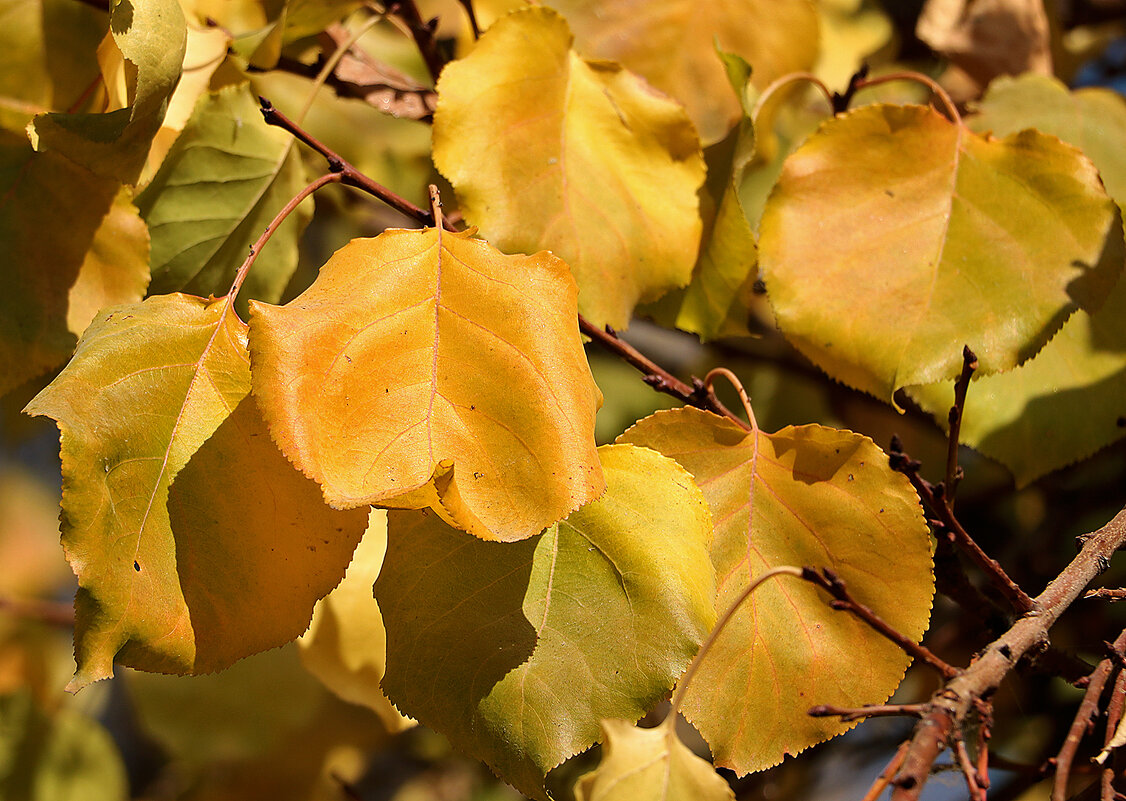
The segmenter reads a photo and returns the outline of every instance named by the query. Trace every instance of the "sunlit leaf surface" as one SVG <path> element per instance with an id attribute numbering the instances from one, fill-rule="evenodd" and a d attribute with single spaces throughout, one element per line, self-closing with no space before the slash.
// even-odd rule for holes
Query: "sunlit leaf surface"
<path id="1" fill-rule="evenodd" d="M 600 450 L 608 487 L 605 495 L 536 538 L 513 544 L 484 543 L 449 527 L 430 512 L 390 512 L 388 553 L 375 590 L 387 625 L 388 656 L 384 690 L 402 712 L 445 734 L 460 749 L 485 761 L 524 794 L 545 799 L 544 777 L 555 765 L 596 742 L 602 717 L 638 718 L 673 685 L 713 623 L 713 570 L 706 551 L 712 525 L 705 500 L 682 468 L 647 449 L 609 445 Z"/>
<path id="2" fill-rule="evenodd" d="M 800 351 L 836 379 L 888 400 L 897 388 L 956 377 L 960 369 L 962 346 L 968 344 L 979 357 L 983 374 L 1013 367 L 1043 346 L 1077 305 L 1097 309 L 1117 279 L 1123 260 L 1103 250 L 1122 236 L 1113 202 L 1107 197 L 1093 165 L 1076 150 L 1052 137 L 1028 130 L 999 140 L 983 139 L 926 107 L 871 105 L 834 118 L 787 159 L 780 180 L 765 209 L 760 228 L 760 267 L 781 330 Z"/>
<path id="3" fill-rule="evenodd" d="M 1005 464 L 1022 486 L 1053 470 L 1080 460 L 1126 435 L 1126 333 L 1126 285 L 1120 280 L 1103 306 L 1091 315 L 1080 308 L 1035 358 L 1010 372 L 978 379 L 969 388 L 960 440 Z M 1108 89 L 1083 89 L 1070 93 L 1062 83 L 1042 76 L 1025 76 L 1018 79 L 1004 78 L 995 82 L 968 123 L 972 128 L 1005 136 L 1032 126 L 1083 149 L 1096 165 L 1111 197 L 1122 206 L 1126 201 L 1126 157 L 1120 143 L 1126 135 L 1126 100 Z M 944 426 L 953 400 L 953 383 L 910 388 L 909 394 Z"/>
<path id="4" fill-rule="evenodd" d="M 264 124 L 257 100 L 246 83 L 203 95 L 159 171 L 137 200 L 152 235 L 152 292 L 186 291 L 202 296 L 224 294 L 249 248 L 283 206 L 305 186 L 304 170 L 290 134 Z M 248 275 L 243 291 L 248 297 L 277 302 L 297 264 L 297 241 L 311 214 L 308 206 L 289 216 L 267 244 L 262 257 Z"/>
<path id="5" fill-rule="evenodd" d="M 603 485 L 594 444 L 594 416 L 601 399 L 584 358 L 576 322 L 575 285 L 565 265 L 552 255 L 508 256 L 470 235 L 431 230 L 390 230 L 373 239 L 354 240 L 325 263 L 312 287 L 284 307 L 252 303 L 251 336 L 255 389 L 275 438 L 297 466 L 323 486 L 326 501 L 340 508 L 374 504 L 402 508 L 433 508 L 456 525 L 484 539 L 517 540 L 534 535 L 601 493 Z"/>
<path id="6" fill-rule="evenodd" d="M 585 61 L 571 49 L 571 37 L 564 19 L 550 9 L 537 7 L 517 11 L 497 21 L 482 37 L 471 55 L 447 66 L 438 85 L 439 101 L 434 123 L 434 162 L 453 185 L 467 220 L 480 227 L 482 236 L 506 252 L 533 252 L 547 248 L 568 262 L 579 284 L 579 310 L 597 324 L 627 326 L 633 306 L 689 281 L 702 233 L 696 193 L 704 178 L 704 166 L 694 128 L 681 106 L 652 91 L 640 78 L 612 63 Z"/>
<path id="7" fill-rule="evenodd" d="M 273 445 L 249 391 L 250 380 L 245 325 L 227 310 L 227 303 L 174 294 L 103 312 L 88 328 L 73 359 L 56 380 L 28 405 L 27 413 L 50 416 L 60 423 L 64 489 L 62 507 L 63 546 L 80 583 L 76 600 L 75 689 L 112 674 L 114 660 L 146 670 L 175 673 L 202 673 L 225 667 L 242 657 L 289 641 L 306 629 L 315 602 L 338 583 L 366 524 L 366 511 L 336 512 L 323 505 L 317 486 L 296 473 Z"/>
<path id="8" fill-rule="evenodd" d="M 597 769 L 581 777 L 574 788 L 577 801 L 637 801 L 641 799 L 664 799 L 668 801 L 733 801 L 734 795 L 726 781 L 718 775 L 711 764 L 691 751 L 676 734 L 674 719 L 670 717 L 653 729 L 642 729 L 625 720 L 604 720 L 601 724 L 603 735 L 603 757 Z"/>
<path id="9" fill-rule="evenodd" d="M 708 500 L 716 526 L 711 553 L 717 572 L 717 611 L 724 612 L 755 576 L 780 565 L 830 567 L 845 580 L 854 596 L 874 609 L 896 629 L 917 641 L 927 627 L 933 591 L 930 542 L 918 500 L 906 477 L 890 470 L 885 454 L 864 436 L 814 425 L 783 429 L 777 433 L 754 435 L 717 416 L 687 407 L 658 413 L 638 423 L 618 440 L 651 447 L 674 459 L 692 473 Z M 905 653 L 854 617 L 830 609 L 826 594 L 806 583 L 783 576 L 765 584 L 742 606 L 704 660 L 684 699 L 683 713 L 707 739 L 718 764 L 743 774 L 771 766 L 854 725 L 805 715 L 815 703 L 849 707 L 882 702 L 895 690 L 910 660 Z"/>
<path id="10" fill-rule="evenodd" d="M 819 24 L 816 9 L 810 0 L 713 0 L 703 3 L 686 0 L 549 0 L 548 4 L 562 11 L 575 33 L 576 49 L 582 56 L 616 60 L 685 105 L 706 144 L 721 140 L 740 117 L 739 105 L 716 54 L 716 41 L 721 50 L 739 55 L 753 66 L 755 84 L 761 89 L 786 73 L 812 68 L 818 54 Z"/>

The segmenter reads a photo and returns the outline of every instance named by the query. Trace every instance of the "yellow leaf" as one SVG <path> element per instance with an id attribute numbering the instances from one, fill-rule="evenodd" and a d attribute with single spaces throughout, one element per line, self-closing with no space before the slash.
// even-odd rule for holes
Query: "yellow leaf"
<path id="1" fill-rule="evenodd" d="M 560 10 L 574 30 L 577 50 L 585 56 L 618 61 L 685 105 L 706 145 L 722 140 L 742 114 L 738 103 L 714 49 L 739 55 L 753 66 L 753 83 L 761 89 L 786 73 L 812 68 L 818 54 L 819 24 L 815 6 L 808 0 L 636 0 L 547 0 L 548 4 Z"/>
<path id="2" fill-rule="evenodd" d="M 439 99 L 434 121 L 433 162 L 454 187 L 467 219 L 480 227 L 483 236 L 506 252 L 532 252 L 547 248 L 568 262 L 580 287 L 579 310 L 595 324 L 628 325 L 633 306 L 689 282 L 701 235 L 697 194 L 706 174 L 695 131 L 683 109 L 616 64 L 583 60 L 570 49 L 572 39 L 564 19 L 550 9 L 532 6 L 501 18 L 483 35 L 471 55 L 446 67 L 438 84 Z"/>
<path id="3" fill-rule="evenodd" d="M 76 596 L 75 689 L 112 674 L 113 660 L 153 672 L 200 673 L 220 669 L 245 656 L 289 641 L 306 629 L 314 603 L 339 581 L 367 520 L 364 512 L 338 513 L 324 506 L 316 485 L 297 474 L 274 447 L 249 391 L 250 382 L 245 325 L 229 312 L 229 303 L 173 294 L 104 312 L 89 326 L 68 366 L 25 409 L 29 414 L 50 416 L 59 422 L 64 490 L 62 502 L 63 546 L 80 585 Z"/>
<path id="4" fill-rule="evenodd" d="M 676 460 L 692 474 L 708 501 L 716 526 L 711 552 L 717 575 L 717 612 L 724 613 L 755 577 L 780 564 L 831 568 L 847 581 L 850 591 L 906 636 L 918 640 L 927 627 L 933 591 L 930 539 L 918 500 L 906 477 L 889 469 L 886 455 L 866 436 L 812 425 L 757 436 L 716 415 L 687 407 L 658 413 L 638 423 L 618 440 L 651 447 Z M 807 583 L 786 580 L 764 584 L 737 612 L 703 659 L 681 709 L 710 744 L 716 763 L 743 774 L 769 767 L 854 725 L 806 715 L 807 708 L 819 703 L 850 707 L 883 701 L 895 690 L 911 658 L 855 617 L 831 610 L 825 595 Z"/>
<path id="5" fill-rule="evenodd" d="M 735 798 L 731 788 L 715 771 L 712 765 L 692 752 L 680 739 L 675 730 L 675 717 L 667 717 L 659 726 L 649 729 L 638 728 L 627 720 L 609 719 L 601 721 L 603 736 L 603 757 L 597 769 L 580 777 L 575 786 L 576 801 L 645 801 L 659 799 L 666 801 L 725 801 Z"/>
<path id="6" fill-rule="evenodd" d="M 484 539 L 511 541 L 530 537 L 601 494 L 604 486 L 594 442 L 594 416 L 602 399 L 586 364 L 576 321 L 576 289 L 565 264 L 551 255 L 508 256 L 470 235 L 431 230 L 390 230 L 376 238 L 355 240 L 330 258 L 311 287 L 285 307 L 251 302 L 251 348 L 254 364 L 254 388 L 275 438 L 293 462 L 322 486 L 326 500 L 338 509 L 373 504 L 398 508 L 433 508 L 452 524 Z"/>
<path id="7" fill-rule="evenodd" d="M 410 727 L 414 722 L 398 713 L 380 689 L 386 662 L 386 633 L 379 607 L 373 596 L 373 584 L 379 575 L 387 545 L 387 513 L 383 510 L 372 510 L 367 531 L 356 549 L 343 581 L 315 606 L 309 630 L 297 641 L 300 656 L 304 667 L 340 698 L 369 708 L 377 714 L 389 731 L 395 732 Z"/>

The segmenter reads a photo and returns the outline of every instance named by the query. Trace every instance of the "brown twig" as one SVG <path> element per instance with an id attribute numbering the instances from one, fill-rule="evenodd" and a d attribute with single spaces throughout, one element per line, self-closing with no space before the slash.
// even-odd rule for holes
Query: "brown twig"
<path id="1" fill-rule="evenodd" d="M 963 738 L 959 732 L 955 732 L 955 739 L 954 748 L 957 763 L 962 772 L 966 782 L 970 801 L 984 801 L 985 795 L 977 780 L 976 770 L 971 760 Z"/>
<path id="2" fill-rule="evenodd" d="M 414 0 L 397 0 L 388 5 L 387 12 L 396 16 L 405 24 L 414 40 L 432 78 L 436 84 L 445 62 L 438 50 L 436 34 L 438 19 L 434 18 L 424 22 Z"/>
<path id="3" fill-rule="evenodd" d="M 845 583 L 835 572 L 828 568 L 822 568 L 820 572 L 811 567 L 803 570 L 803 579 L 819 586 L 835 598 L 829 605 L 834 609 L 848 612 L 856 616 L 874 630 L 898 646 L 910 655 L 937 670 L 947 681 L 959 675 L 960 671 L 947 663 L 924 646 L 915 642 L 893 628 L 870 608 L 856 600 L 849 592 Z"/>
<path id="4" fill-rule="evenodd" d="M 481 33 L 473 6 L 472 0 L 457 0 L 466 12 L 474 38 L 479 40 Z"/>
<path id="5" fill-rule="evenodd" d="M 1079 706 L 1064 742 L 1054 760 L 1056 768 L 1051 799 L 1055 801 L 1064 801 L 1067 797 L 1067 787 L 1075 755 L 1083 738 L 1091 728 L 1093 718 L 1097 713 L 1100 699 L 1113 667 L 1112 661 L 1109 657 L 1100 661 L 1089 677 L 1084 696 Z M 1126 647 L 1126 629 L 1115 640 L 1113 647 L 1119 649 Z"/>
<path id="6" fill-rule="evenodd" d="M 1033 599 L 1010 578 L 998 562 L 987 555 L 962 526 L 944 500 L 943 484 L 934 485 L 922 478 L 918 471 L 921 464 L 907 455 L 898 439 L 893 437 L 889 457 L 890 466 L 908 477 L 920 497 L 937 516 L 950 540 L 963 550 L 984 573 L 1017 613 L 1025 614 L 1033 608 Z"/>
<path id="7" fill-rule="evenodd" d="M 73 605 L 48 601 L 0 597 L 0 610 L 8 612 L 17 617 L 36 620 L 54 626 L 65 628 L 73 627 L 75 622 Z"/>
<path id="8" fill-rule="evenodd" d="M 1126 588 L 1100 588 L 1091 590 L 1084 594 L 1083 599 L 1102 599 L 1114 602 L 1119 601 L 1126 600 Z"/>
<path id="9" fill-rule="evenodd" d="M 856 708 L 845 708 L 828 705 L 818 705 L 808 709 L 807 714 L 812 717 L 839 717 L 842 722 L 848 722 L 861 719 L 876 717 L 904 716 L 921 718 L 928 708 L 923 704 L 887 704 L 883 705 L 868 705 Z"/>
<path id="10" fill-rule="evenodd" d="M 434 226 L 433 215 L 371 179 L 330 148 L 322 143 L 272 105 L 266 98 L 260 97 L 261 111 L 267 124 L 282 128 L 325 158 L 331 172 L 339 174 L 341 183 L 361 190 L 377 198 L 406 216 L 411 218 L 426 226 Z M 449 230 L 455 230 L 447 220 L 444 226 Z"/>
<path id="11" fill-rule="evenodd" d="M 960 438 L 960 430 L 963 418 L 967 392 L 970 381 L 978 366 L 977 357 L 967 344 L 963 350 L 963 366 L 961 374 L 955 385 L 955 401 L 948 414 L 949 429 L 948 434 L 948 450 L 946 467 L 944 500 L 947 507 L 953 511 L 955 493 L 961 477 L 961 471 L 958 465 L 958 453 Z"/>
<path id="12" fill-rule="evenodd" d="M 884 769 L 879 775 L 861 801 L 876 801 L 886 788 L 893 777 L 898 771 L 905 757 L 909 743 L 905 742 L 900 745 L 895 754 Z"/>
<path id="13" fill-rule="evenodd" d="M 1112 694 L 1107 706 L 1106 727 L 1104 743 L 1104 748 L 1109 749 L 1114 738 L 1123 712 L 1124 700 L 1126 700 L 1126 672 L 1119 670 L 1115 682 Z M 1116 797 L 1114 786 L 1114 780 L 1116 773 L 1115 759 L 1109 764 L 1104 766 L 1101 771 L 1100 780 L 1101 801 L 1115 801 Z"/>
<path id="14" fill-rule="evenodd" d="M 614 329 L 609 326 L 602 330 L 580 315 L 578 319 L 580 331 L 608 351 L 614 354 L 643 374 L 643 380 L 657 391 L 667 394 L 695 407 L 726 417 L 749 432 L 752 427 L 724 405 L 703 381 L 695 380 L 692 386 L 679 379 L 654 362 L 620 337 Z"/>
<path id="15" fill-rule="evenodd" d="M 1047 643 L 1049 629 L 1082 592 L 1084 587 L 1108 567 L 1113 553 L 1126 542 L 1126 508 L 1102 528 L 1084 537 L 1081 551 L 1033 602 L 1033 608 L 1016 621 L 1006 633 L 989 645 L 969 667 L 948 682 L 929 702 L 930 709 L 917 726 L 901 768 L 894 781 L 893 801 L 917 801 L 937 756 L 974 708 L 977 701 L 989 697 L 1022 657 Z"/>

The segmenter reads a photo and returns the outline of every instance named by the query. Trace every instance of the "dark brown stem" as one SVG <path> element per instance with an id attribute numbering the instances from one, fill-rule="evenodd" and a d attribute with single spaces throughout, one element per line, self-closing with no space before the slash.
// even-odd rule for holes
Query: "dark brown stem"
<path id="1" fill-rule="evenodd" d="M 719 401 L 712 390 L 701 381 L 696 382 L 695 386 L 688 385 L 651 360 L 623 339 L 609 326 L 604 329 L 597 327 L 580 314 L 578 318 L 580 331 L 608 351 L 614 354 L 643 374 L 643 380 L 657 391 L 667 394 L 695 407 L 726 417 L 750 432 L 751 426 Z"/>
<path id="2" fill-rule="evenodd" d="M 887 704 L 885 705 L 868 705 L 856 708 L 844 708 L 827 705 L 818 705 L 809 709 L 807 714 L 812 717 L 839 717 L 844 722 L 873 717 L 904 716 L 921 718 L 927 710 L 926 704 Z"/>
<path id="3" fill-rule="evenodd" d="M 953 735 L 955 726 L 961 726 L 978 701 L 989 697 L 1023 656 L 1047 644 L 1049 629 L 1070 605 L 1079 597 L 1085 587 L 1109 566 L 1111 557 L 1126 541 L 1126 508 L 1103 527 L 1083 538 L 1082 550 L 1033 602 L 1033 608 L 1014 623 L 1007 632 L 984 649 L 977 659 L 959 675 L 949 681 L 929 702 L 930 709 L 917 726 L 902 766 L 895 780 L 892 801 L 917 801 L 938 755 Z"/>
<path id="4" fill-rule="evenodd" d="M 918 474 L 920 463 L 910 458 L 903 450 L 898 440 L 893 439 L 889 461 L 891 467 L 907 476 L 921 498 L 938 517 L 950 539 L 974 561 L 1018 614 L 1025 614 L 1032 609 L 1033 600 L 1007 574 L 997 561 L 988 556 L 961 525 L 944 499 L 943 485 L 932 485 Z"/>
<path id="5" fill-rule="evenodd" d="M 481 33 L 473 6 L 472 0 L 457 0 L 466 12 L 469 20 L 474 39 L 479 39 Z"/>
<path id="6" fill-rule="evenodd" d="M 0 611 L 5 611 L 17 617 L 36 620 L 54 626 L 65 628 L 73 627 L 75 622 L 73 607 L 69 604 L 37 600 L 25 600 L 0 597 Z"/>
<path id="7" fill-rule="evenodd" d="M 948 414 L 949 428 L 944 500 L 947 507 L 952 511 L 957 487 L 961 477 L 958 465 L 958 451 L 960 439 L 960 431 L 969 383 L 978 366 L 978 359 L 968 345 L 963 348 L 963 366 L 961 374 L 955 385 L 955 401 Z"/>
<path id="8" fill-rule="evenodd" d="M 835 610 L 846 611 L 856 616 L 874 630 L 915 658 L 934 668 L 947 680 L 951 679 L 959 675 L 960 671 L 947 663 L 924 646 L 915 642 L 893 628 L 870 608 L 856 600 L 849 592 L 845 583 L 835 572 L 828 568 L 822 568 L 820 572 L 813 568 L 807 567 L 803 569 L 802 578 L 822 588 L 835 599 L 829 604 Z"/>
<path id="9" fill-rule="evenodd" d="M 434 226 L 433 215 L 428 211 L 417 206 L 366 176 L 333 150 L 322 143 L 277 109 L 267 99 L 260 97 L 261 111 L 267 124 L 282 128 L 325 158 L 330 170 L 340 176 L 339 181 L 343 184 L 359 189 L 377 198 L 396 210 L 426 226 Z M 447 220 L 445 227 L 449 230 L 455 230 Z"/>
<path id="10" fill-rule="evenodd" d="M 1065 801 L 1067 797 L 1067 788 L 1075 755 L 1083 738 L 1090 728 L 1093 717 L 1097 714 L 1100 699 L 1112 670 L 1112 661 L 1109 657 L 1100 661 L 1090 676 L 1083 699 L 1080 704 L 1064 742 L 1055 759 L 1056 770 L 1051 797 L 1052 801 Z M 1126 629 L 1115 640 L 1113 647 L 1120 650 L 1126 647 Z"/>
<path id="11" fill-rule="evenodd" d="M 388 5 L 387 9 L 389 13 L 399 17 L 406 25 L 411 34 L 433 80 L 436 83 L 445 63 L 438 49 L 435 33 L 437 28 L 437 18 L 424 22 L 414 1 L 410 0 L 397 0 Z"/>

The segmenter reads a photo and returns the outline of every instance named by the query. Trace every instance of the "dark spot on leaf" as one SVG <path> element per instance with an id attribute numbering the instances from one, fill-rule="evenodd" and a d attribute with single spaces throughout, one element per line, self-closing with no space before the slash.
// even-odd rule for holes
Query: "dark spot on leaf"
<path id="1" fill-rule="evenodd" d="M 885 194 L 889 197 L 894 197 L 894 194 L 891 190 L 885 189 Z"/>
<path id="2" fill-rule="evenodd" d="M 854 480 L 854 475 L 850 473 L 851 474 L 848 474 L 847 480 L 851 482 L 852 481 Z"/>
<path id="3" fill-rule="evenodd" d="M 141 569 L 139 564 L 136 560 L 135 562 L 134 560 L 133 567 L 136 572 L 140 572 Z"/>
<path id="4" fill-rule="evenodd" d="M 761 295 L 765 294 L 767 290 L 765 283 L 760 277 L 753 282 L 752 287 L 752 291 L 754 294 Z"/>
<path id="5" fill-rule="evenodd" d="M 1116 421 L 1116 425 L 1121 428 L 1126 426 L 1126 416 L 1119 416 Z"/>

